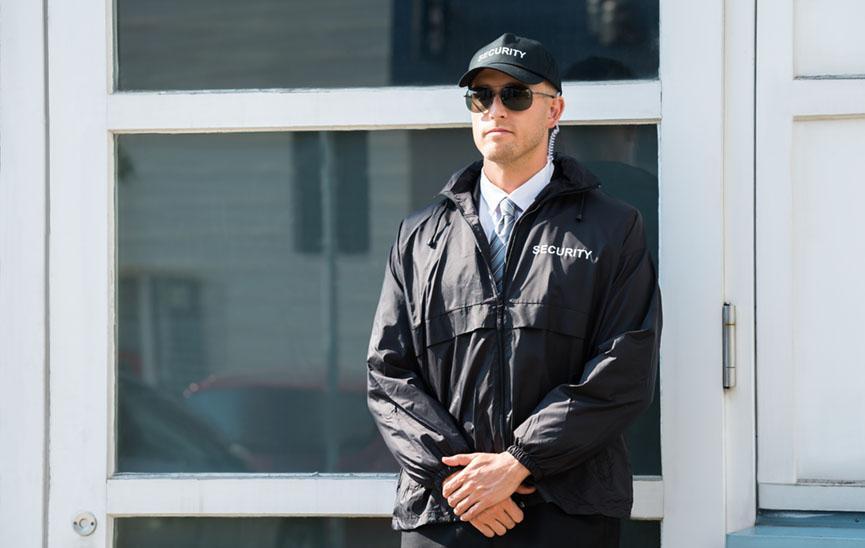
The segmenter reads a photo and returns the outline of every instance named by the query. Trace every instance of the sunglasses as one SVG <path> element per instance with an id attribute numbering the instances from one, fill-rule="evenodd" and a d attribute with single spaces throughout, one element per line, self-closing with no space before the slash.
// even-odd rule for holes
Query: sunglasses
<path id="1" fill-rule="evenodd" d="M 515 111 L 522 111 L 531 107 L 534 95 L 540 95 L 553 98 L 558 96 L 532 90 L 524 86 L 512 85 L 506 85 L 496 93 L 492 88 L 486 87 L 469 88 L 465 95 L 466 106 L 472 112 L 482 112 L 488 110 L 494 101 L 496 94 L 500 97 L 502 103 L 507 109 Z"/>

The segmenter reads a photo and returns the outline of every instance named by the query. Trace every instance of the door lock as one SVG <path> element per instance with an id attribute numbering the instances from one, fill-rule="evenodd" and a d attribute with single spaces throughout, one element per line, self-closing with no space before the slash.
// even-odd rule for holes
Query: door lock
<path id="1" fill-rule="evenodd" d="M 72 526 L 74 531 L 81 536 L 88 536 L 92 534 L 96 528 L 97 522 L 96 517 L 90 512 L 81 512 L 74 517 Z"/>

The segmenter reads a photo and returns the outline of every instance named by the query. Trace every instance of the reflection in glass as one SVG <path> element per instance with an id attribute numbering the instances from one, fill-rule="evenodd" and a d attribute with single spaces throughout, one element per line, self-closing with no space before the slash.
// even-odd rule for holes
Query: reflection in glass
<path id="1" fill-rule="evenodd" d="M 435 130 L 198 134 L 134 134 L 117 136 L 118 345 L 117 472 L 396 472 L 398 468 L 377 431 L 366 406 L 366 353 L 385 262 L 399 222 L 408 212 L 432 201 L 451 173 L 479 157 L 468 128 Z M 561 151 L 573 154 L 598 173 L 607 191 L 638 206 L 644 213 L 651 246 L 657 258 L 657 143 L 655 126 L 605 127 L 564 127 L 558 141 Z M 627 436 L 636 474 L 660 474 L 658 398 Z"/>
<path id="2" fill-rule="evenodd" d="M 541 0 L 531 3 L 513 0 L 462 2 L 456 0 L 372 1 L 322 0 L 315 2 L 285 2 L 274 0 L 183 0 L 116 0 L 118 90 L 164 90 L 383 86 L 455 84 L 477 49 L 507 31 L 541 40 L 558 59 L 564 80 L 656 79 L 658 72 L 658 0 L 579 0 L 572 2 Z"/>
<path id="3" fill-rule="evenodd" d="M 400 544 L 399 533 L 390 528 L 390 519 L 382 518 L 194 518 L 155 517 L 151 518 L 122 518 L 115 521 L 114 548 L 152 548 L 157 546 L 167 548 L 235 548 L 244 547 L 267 548 L 367 548 L 371 547 L 398 548 Z"/>
<path id="4" fill-rule="evenodd" d="M 150 548 L 157 546 L 168 548 L 233 548 L 242 547 L 271 548 L 378 548 L 399 547 L 400 534 L 390 528 L 390 518 L 209 518 L 154 517 L 150 518 L 122 518 L 115 521 L 115 548 Z M 622 521 L 621 548 L 660 548 L 660 521 Z"/>

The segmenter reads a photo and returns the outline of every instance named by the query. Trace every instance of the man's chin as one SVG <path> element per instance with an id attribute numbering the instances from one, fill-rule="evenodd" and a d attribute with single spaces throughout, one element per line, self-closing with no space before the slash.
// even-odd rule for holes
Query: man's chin
<path id="1" fill-rule="evenodd" d="M 484 159 L 491 162 L 502 164 L 507 164 L 512 162 L 515 157 L 513 150 L 496 147 L 486 147 L 482 152 Z"/>

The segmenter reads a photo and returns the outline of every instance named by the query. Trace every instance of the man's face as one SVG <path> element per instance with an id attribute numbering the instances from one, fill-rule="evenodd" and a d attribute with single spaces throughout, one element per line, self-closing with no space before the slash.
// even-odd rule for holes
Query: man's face
<path id="1" fill-rule="evenodd" d="M 531 158 L 541 154 L 546 155 L 548 129 L 556 125 L 563 109 L 564 104 L 561 97 L 553 98 L 535 94 L 530 108 L 523 111 L 515 111 L 505 108 L 497 94 L 488 110 L 471 114 L 474 143 L 486 160 L 505 165 Z M 555 95 L 557 91 L 547 80 L 538 84 L 528 85 L 500 71 L 486 68 L 478 72 L 469 88 L 489 87 L 497 91 L 507 84 L 515 84 L 525 86 L 534 91 Z"/>

